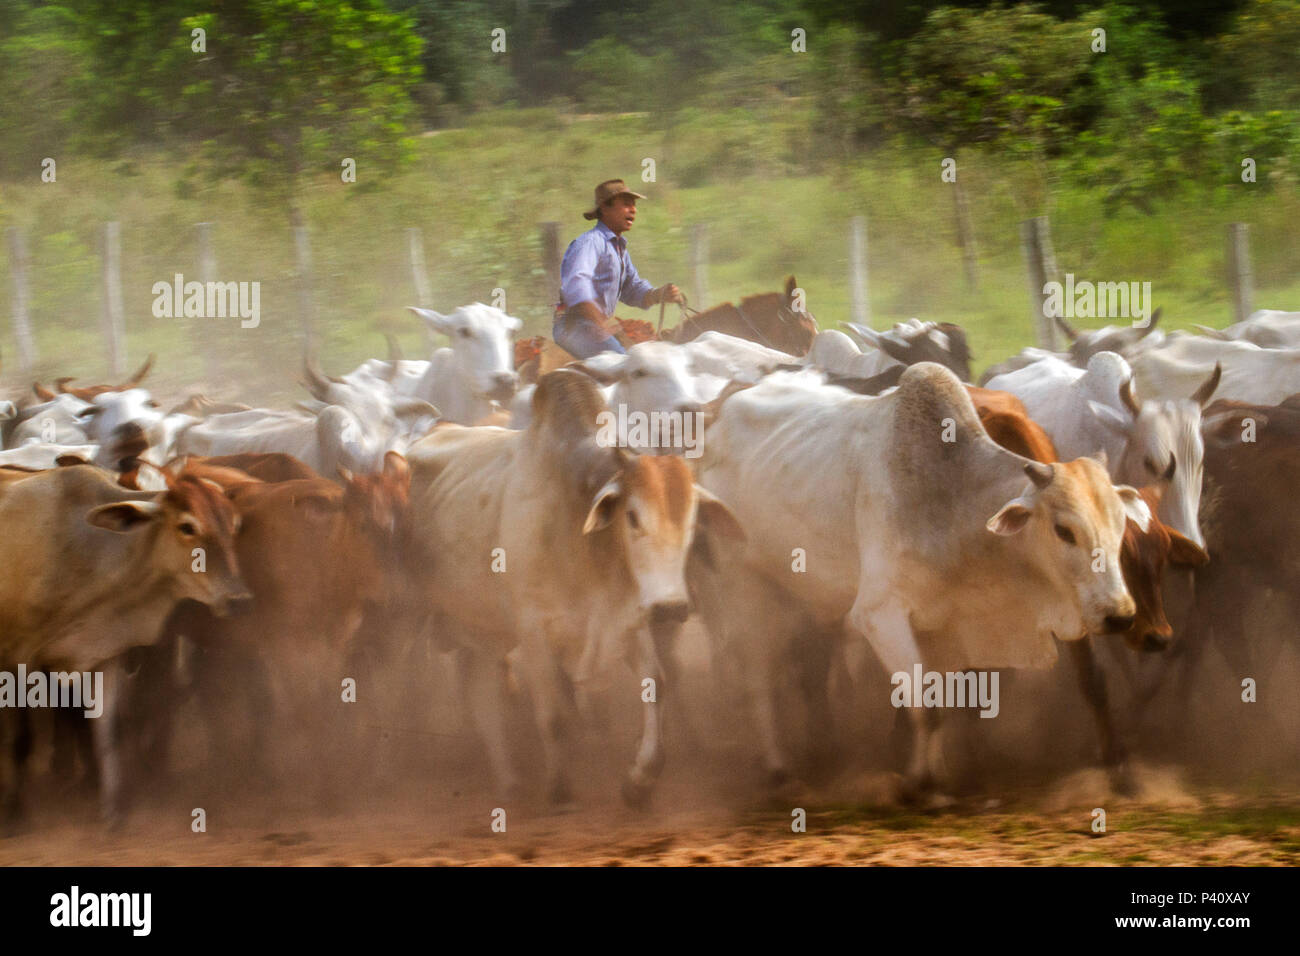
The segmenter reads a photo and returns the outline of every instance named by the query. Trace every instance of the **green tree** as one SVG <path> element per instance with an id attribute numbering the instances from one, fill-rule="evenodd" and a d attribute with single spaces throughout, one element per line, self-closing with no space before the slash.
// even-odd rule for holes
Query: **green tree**
<path id="1" fill-rule="evenodd" d="M 101 138 L 108 129 L 137 140 L 175 139 L 202 144 L 205 169 L 217 176 L 241 176 L 298 215 L 300 191 L 309 172 L 338 174 L 342 157 L 350 157 L 369 170 L 394 168 L 405 156 L 405 135 L 413 110 L 410 92 L 420 78 L 420 42 L 408 17 L 392 13 L 381 0 L 352 0 L 328 4 L 305 0 L 232 0 L 196 4 L 190 0 L 156 0 L 149 4 L 122 4 L 115 0 L 75 0 L 93 61 L 94 72 L 83 80 L 86 117 L 99 145 L 112 148 L 113 138 Z M 206 50 L 198 50 L 194 30 L 204 30 Z"/>

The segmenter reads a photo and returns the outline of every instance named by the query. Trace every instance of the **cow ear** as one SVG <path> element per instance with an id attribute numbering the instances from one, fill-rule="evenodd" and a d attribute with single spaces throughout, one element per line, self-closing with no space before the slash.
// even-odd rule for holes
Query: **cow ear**
<path id="1" fill-rule="evenodd" d="M 390 450 L 385 454 L 383 464 L 383 474 L 385 478 L 403 485 L 409 485 L 411 472 L 408 461 L 401 453 Z"/>
<path id="2" fill-rule="evenodd" d="M 1130 436 L 1133 430 L 1134 419 L 1111 406 L 1100 403 L 1094 400 L 1089 400 L 1087 405 L 1102 425 L 1124 437 Z"/>
<path id="3" fill-rule="evenodd" d="M 97 506 L 86 513 L 86 520 L 90 525 L 119 533 L 126 533 L 156 518 L 161 512 L 162 506 L 154 501 L 124 501 Z"/>
<path id="4" fill-rule="evenodd" d="M 701 532 L 743 543 L 747 536 L 735 515 L 722 501 L 703 488 L 697 485 L 695 489 L 697 497 L 697 535 Z"/>
<path id="5" fill-rule="evenodd" d="M 595 495 L 590 509 L 583 526 L 582 533 L 585 535 L 608 526 L 612 520 L 615 508 L 622 493 L 620 480 L 616 477 L 605 484 Z"/>
<path id="6" fill-rule="evenodd" d="M 1013 535 L 1023 530 L 1032 514 L 1032 508 L 1026 498 L 1018 498 L 1010 501 L 986 522 L 986 529 L 993 533 L 1004 536 Z"/>
<path id="7" fill-rule="evenodd" d="M 1201 547 L 1172 528 L 1167 528 L 1170 540 L 1170 548 L 1169 561 L 1172 566 L 1184 568 L 1198 568 L 1208 563 L 1210 559 L 1208 553 Z"/>
<path id="8" fill-rule="evenodd" d="M 1125 485 L 1117 485 L 1115 490 L 1121 501 L 1126 517 L 1134 521 L 1144 534 L 1149 530 L 1152 517 L 1150 510 L 1146 502 L 1135 488 Z"/>

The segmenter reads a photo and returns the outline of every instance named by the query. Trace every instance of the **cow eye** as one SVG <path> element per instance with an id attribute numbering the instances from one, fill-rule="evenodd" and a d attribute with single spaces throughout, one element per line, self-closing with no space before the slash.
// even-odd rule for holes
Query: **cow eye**
<path id="1" fill-rule="evenodd" d="M 629 509 L 626 513 L 629 526 L 633 531 L 640 531 L 640 523 L 635 511 Z"/>
<path id="2" fill-rule="evenodd" d="M 194 524 L 188 521 L 183 521 L 178 525 L 178 529 L 182 535 L 191 537 L 197 535 L 197 529 Z"/>
<path id="3" fill-rule="evenodd" d="M 631 373 L 630 377 L 636 379 L 645 378 L 648 374 L 647 370 L 643 369 L 637 369 Z"/>
<path id="4" fill-rule="evenodd" d="M 463 338 L 467 338 L 471 337 L 471 333 L 470 329 L 466 327 L 463 327 L 458 330 L 458 334 Z"/>
<path id="5" fill-rule="evenodd" d="M 1076 545 L 1076 539 L 1072 531 L 1068 528 L 1060 524 L 1054 525 L 1054 532 L 1059 539 L 1068 545 Z"/>
<path id="6" fill-rule="evenodd" d="M 1152 458 L 1148 456 L 1144 460 L 1144 464 L 1149 473 L 1154 475 L 1159 473 L 1159 469 Z"/>

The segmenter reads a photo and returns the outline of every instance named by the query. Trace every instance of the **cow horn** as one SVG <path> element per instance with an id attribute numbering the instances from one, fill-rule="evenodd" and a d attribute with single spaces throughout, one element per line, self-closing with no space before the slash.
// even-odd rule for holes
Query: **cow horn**
<path id="1" fill-rule="evenodd" d="M 67 384 L 75 380 L 75 377 L 71 376 L 56 378 L 55 383 L 56 390 L 60 393 L 66 394 L 68 393 Z"/>
<path id="2" fill-rule="evenodd" d="M 129 379 L 125 382 L 123 388 L 132 387 L 139 384 L 151 369 L 155 359 L 155 355 L 151 353 L 137 372 Z"/>
<path id="3" fill-rule="evenodd" d="M 395 376 L 397 368 L 397 364 L 405 359 L 404 358 L 400 345 L 395 336 L 390 332 L 386 332 L 385 335 L 388 347 L 388 361 L 392 364 Z"/>
<path id="4" fill-rule="evenodd" d="M 1145 338 L 1150 332 L 1156 328 L 1158 322 L 1162 315 L 1163 307 L 1158 307 L 1151 315 L 1149 319 L 1143 328 L 1143 335 L 1139 338 Z"/>
<path id="5" fill-rule="evenodd" d="M 1201 335 L 1217 340 L 1228 341 L 1229 337 L 1221 330 L 1198 324 L 1193 326 Z"/>
<path id="6" fill-rule="evenodd" d="M 1196 391 L 1191 397 L 1193 401 L 1204 407 L 1219 385 L 1222 371 L 1221 362 L 1216 362 L 1214 370 L 1209 377 Z"/>
<path id="7" fill-rule="evenodd" d="M 1134 394 L 1133 387 L 1133 377 L 1129 376 L 1121 385 L 1119 389 L 1119 396 L 1124 406 L 1132 413 L 1135 418 L 1140 414 L 1140 406 Z"/>
<path id="8" fill-rule="evenodd" d="M 55 399 L 56 395 L 47 388 L 43 386 L 38 382 L 33 382 L 32 387 L 33 392 L 37 397 L 43 401 L 50 401 Z"/>
<path id="9" fill-rule="evenodd" d="M 313 356 L 307 354 L 304 358 L 304 373 L 306 377 L 305 385 L 314 397 L 325 402 L 330 386 L 330 381 L 322 372 Z"/>
<path id="10" fill-rule="evenodd" d="M 1058 326 L 1067 337 L 1072 341 L 1076 341 L 1079 337 L 1079 332 L 1072 326 L 1060 315 L 1056 315 L 1054 318 Z"/>
<path id="11" fill-rule="evenodd" d="M 1053 481 L 1054 471 L 1051 465 L 1037 462 L 1029 461 L 1024 467 L 1025 473 L 1034 485 L 1040 490 L 1045 488 Z"/>

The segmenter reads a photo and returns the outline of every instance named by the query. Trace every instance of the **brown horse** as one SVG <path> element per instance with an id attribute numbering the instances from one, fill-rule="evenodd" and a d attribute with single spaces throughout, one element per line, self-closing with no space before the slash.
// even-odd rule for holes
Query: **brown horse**
<path id="1" fill-rule="evenodd" d="M 794 292 L 797 287 L 795 278 L 791 275 L 787 279 L 784 293 L 774 292 L 744 297 L 738 306 L 728 302 L 689 316 L 674 328 L 661 332 L 661 338 L 679 344 L 690 341 L 707 331 L 716 331 L 746 339 L 799 357 L 807 353 L 818 330 L 816 319 L 808 312 L 794 310 Z"/>

